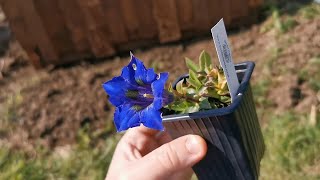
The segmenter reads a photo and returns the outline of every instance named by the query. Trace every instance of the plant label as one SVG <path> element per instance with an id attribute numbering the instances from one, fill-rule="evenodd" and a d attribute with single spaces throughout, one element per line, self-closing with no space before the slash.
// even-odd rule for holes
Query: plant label
<path id="1" fill-rule="evenodd" d="M 232 58 L 231 50 L 230 50 L 226 31 L 223 19 L 221 19 L 211 30 L 212 35 L 220 64 L 223 69 L 227 82 L 227 83 L 231 97 L 231 101 L 233 102 L 237 94 L 238 89 L 239 87 L 239 83 Z"/>

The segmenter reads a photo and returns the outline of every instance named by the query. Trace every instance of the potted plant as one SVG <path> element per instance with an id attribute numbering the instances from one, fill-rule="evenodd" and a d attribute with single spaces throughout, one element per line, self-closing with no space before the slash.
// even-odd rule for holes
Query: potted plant
<path id="1" fill-rule="evenodd" d="M 253 100 L 251 88 L 249 83 L 254 67 L 254 62 L 246 62 L 235 65 L 237 75 L 240 81 L 240 85 L 236 98 L 231 101 L 226 80 L 221 68 L 212 66 L 210 55 L 204 51 L 199 55 L 199 65 L 194 64 L 190 59 L 185 60 L 189 69 L 189 74 L 182 76 L 166 90 L 164 87 L 169 73 L 164 73 L 156 74 L 152 68 L 146 69 L 142 62 L 131 54 L 131 60 L 129 64 L 122 69 L 122 74 L 103 84 L 104 89 L 109 95 L 109 99 L 112 104 L 116 106 L 114 117 L 115 126 L 119 132 L 142 124 L 147 127 L 159 130 L 164 130 L 164 126 L 174 139 L 187 134 L 196 134 L 201 136 L 207 141 L 208 151 L 204 159 L 194 166 L 193 168 L 199 179 L 258 179 L 261 159 L 264 151 L 264 143 Z"/>

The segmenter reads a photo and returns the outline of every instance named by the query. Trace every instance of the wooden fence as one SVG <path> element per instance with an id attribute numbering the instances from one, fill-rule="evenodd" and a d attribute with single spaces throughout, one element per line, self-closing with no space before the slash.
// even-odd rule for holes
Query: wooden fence
<path id="1" fill-rule="evenodd" d="M 9 21 L 12 30 L 16 38 L 28 53 L 33 64 L 38 67 L 49 64 L 62 64 L 88 58 L 100 58 L 113 55 L 118 52 L 141 46 L 145 46 L 156 42 L 165 43 L 179 40 L 183 38 L 190 37 L 205 33 L 210 33 L 210 29 L 222 16 L 227 26 L 240 24 L 251 20 L 257 9 L 261 4 L 263 0 L 0 0 L 0 3 Z"/>

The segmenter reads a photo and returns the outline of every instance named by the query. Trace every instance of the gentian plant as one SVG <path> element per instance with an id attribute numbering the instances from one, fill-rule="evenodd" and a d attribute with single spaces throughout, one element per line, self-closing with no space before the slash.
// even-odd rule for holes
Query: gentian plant
<path id="1" fill-rule="evenodd" d="M 206 52 L 202 51 L 199 57 L 199 65 L 197 65 L 191 60 L 186 57 L 186 63 L 189 70 L 189 76 L 184 80 L 178 82 L 175 87 L 169 86 L 168 90 L 164 88 L 169 75 L 167 72 L 156 74 L 152 68 L 147 69 L 142 62 L 131 53 L 131 59 L 129 64 L 123 68 L 120 76 L 115 77 L 111 80 L 104 83 L 103 88 L 109 96 L 109 101 L 116 107 L 114 115 L 114 122 L 118 132 L 126 130 L 133 127 L 139 126 L 142 124 L 147 127 L 158 130 L 163 130 L 162 119 L 162 113 L 190 113 L 205 110 L 224 107 L 228 106 L 231 101 L 226 79 L 221 68 L 212 66 L 210 55 Z"/>

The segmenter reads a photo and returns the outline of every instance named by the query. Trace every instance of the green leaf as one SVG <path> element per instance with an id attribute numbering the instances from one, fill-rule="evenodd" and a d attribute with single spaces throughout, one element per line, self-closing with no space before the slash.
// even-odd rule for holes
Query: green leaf
<path id="1" fill-rule="evenodd" d="M 195 81 L 196 85 L 197 85 L 196 88 L 200 88 L 202 85 L 201 81 L 199 80 L 196 73 L 191 70 L 189 70 L 189 79 L 193 79 L 191 80 Z"/>
<path id="2" fill-rule="evenodd" d="M 209 89 L 208 90 L 208 95 L 211 97 L 215 98 L 219 98 L 219 96 L 216 90 L 211 88 Z"/>
<path id="3" fill-rule="evenodd" d="M 171 83 L 170 82 L 168 89 L 168 91 L 172 93 L 173 92 L 173 88 Z"/>
<path id="4" fill-rule="evenodd" d="M 190 102 L 185 101 L 187 100 L 179 100 L 181 101 L 177 101 L 172 104 L 169 105 L 169 109 L 183 113 L 190 113 L 199 111 L 199 107 L 198 103 Z"/>
<path id="5" fill-rule="evenodd" d="M 231 101 L 231 97 L 227 96 L 221 96 L 220 99 L 220 101 L 226 103 L 230 103 Z"/>
<path id="6" fill-rule="evenodd" d="M 187 88 L 186 92 L 188 93 L 186 94 L 192 95 L 196 93 L 196 90 L 193 88 Z"/>
<path id="7" fill-rule="evenodd" d="M 206 98 L 200 102 L 199 105 L 201 110 L 203 110 L 212 109 L 212 108 L 208 100 L 208 98 Z"/>
<path id="8" fill-rule="evenodd" d="M 206 70 L 206 72 L 209 72 L 210 68 L 211 70 L 212 63 L 210 55 L 205 51 L 203 50 L 200 55 L 199 57 L 199 61 L 201 65 L 201 70 L 203 70 L 201 71 Z"/>
<path id="9" fill-rule="evenodd" d="M 183 94 L 184 94 L 183 91 L 183 81 L 182 80 L 180 81 L 176 84 L 176 89 L 178 93 Z"/>
<path id="10" fill-rule="evenodd" d="M 201 87 L 198 91 L 198 95 L 201 96 L 207 95 L 208 93 L 208 88 L 206 87 Z"/>
<path id="11" fill-rule="evenodd" d="M 185 111 L 185 113 L 189 113 L 198 112 L 200 109 L 200 107 L 198 103 L 194 103 L 196 104 L 193 106 L 188 107 Z"/>
<path id="12" fill-rule="evenodd" d="M 204 52 L 203 50 L 199 57 L 199 61 L 200 71 L 204 71 L 206 66 L 206 62 L 204 57 L 203 56 L 203 52 Z"/>
<path id="13" fill-rule="evenodd" d="M 197 72 L 199 68 L 198 65 L 197 65 L 190 59 L 186 57 L 185 60 L 187 67 L 191 70 L 195 72 Z"/>
<path id="14" fill-rule="evenodd" d="M 170 105 L 169 107 L 170 109 L 175 111 L 184 112 L 186 108 L 187 108 L 186 103 L 185 101 L 179 101 L 175 102 L 175 103 Z"/>
<path id="15" fill-rule="evenodd" d="M 189 78 L 194 80 L 198 79 L 196 73 L 194 71 L 190 70 L 189 71 Z"/>
<path id="16" fill-rule="evenodd" d="M 194 80 L 189 78 L 188 80 L 187 78 L 187 82 L 192 86 L 197 89 L 197 90 L 201 88 L 202 85 L 198 83 L 198 82 Z"/>
<path id="17" fill-rule="evenodd" d="M 197 83 L 193 80 L 191 79 L 187 79 L 187 83 L 194 87 L 195 89 L 197 87 Z"/>

